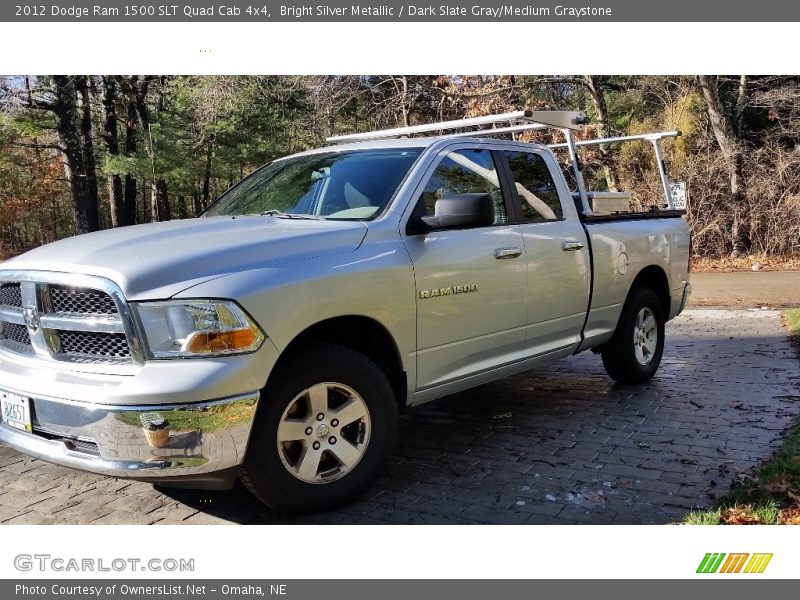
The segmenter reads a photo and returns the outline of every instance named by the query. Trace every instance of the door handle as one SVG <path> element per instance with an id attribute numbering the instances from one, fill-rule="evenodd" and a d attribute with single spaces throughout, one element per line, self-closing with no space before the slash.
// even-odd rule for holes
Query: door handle
<path id="1" fill-rule="evenodd" d="M 499 248 L 495 249 L 494 253 L 495 259 L 509 259 L 518 257 L 522 255 L 522 249 L 517 247 L 508 247 L 504 248 Z"/>
<path id="2" fill-rule="evenodd" d="M 563 251 L 576 251 L 584 248 L 583 242 L 572 240 L 562 242 L 561 247 Z"/>

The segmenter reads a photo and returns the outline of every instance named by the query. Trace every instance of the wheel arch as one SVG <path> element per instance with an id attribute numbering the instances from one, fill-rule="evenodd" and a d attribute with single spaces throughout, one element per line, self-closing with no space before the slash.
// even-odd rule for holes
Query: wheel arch
<path id="1" fill-rule="evenodd" d="M 282 352 L 274 368 L 273 373 L 279 369 L 282 361 L 310 343 L 324 342 L 348 347 L 370 358 L 386 375 L 395 394 L 400 409 L 406 406 L 408 386 L 406 373 L 396 341 L 386 327 L 374 318 L 356 315 L 345 315 L 325 319 L 309 326 L 294 337 Z"/>
<path id="2" fill-rule="evenodd" d="M 652 290 L 659 298 L 663 314 L 665 319 L 669 319 L 671 304 L 671 299 L 669 281 L 666 273 L 663 268 L 657 265 L 649 265 L 641 270 L 633 280 L 626 297 L 626 302 L 635 288 L 640 287 Z"/>

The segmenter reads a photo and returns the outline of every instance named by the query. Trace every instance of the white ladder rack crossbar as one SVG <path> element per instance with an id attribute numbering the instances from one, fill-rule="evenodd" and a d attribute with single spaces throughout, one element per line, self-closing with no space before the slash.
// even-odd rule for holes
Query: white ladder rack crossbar
<path id="1" fill-rule="evenodd" d="M 588 122 L 585 111 L 534 111 L 524 110 L 499 114 L 427 124 L 328 137 L 326 141 L 336 143 L 351 142 L 403 137 L 423 133 L 443 132 L 467 127 L 484 126 L 507 122 L 511 126 L 497 129 L 505 129 L 504 133 L 509 133 L 514 126 L 529 126 L 528 129 L 536 129 L 551 128 L 575 130 L 583 130 Z M 450 134 L 459 136 L 466 135 L 478 136 L 482 135 L 493 134 L 494 129 L 486 129 L 462 134 Z"/>
<path id="2" fill-rule="evenodd" d="M 575 146 L 582 147 L 582 146 L 603 145 L 632 141 L 650 141 L 652 142 L 667 138 L 677 137 L 681 136 L 681 131 L 669 131 L 661 132 L 614 137 L 575 141 Z M 548 145 L 550 149 L 568 148 L 568 143 L 557 143 Z"/>
<path id="3" fill-rule="evenodd" d="M 553 127 L 540 123 L 530 123 L 523 125 L 518 125 L 488 129 L 477 131 L 461 132 L 448 134 L 448 137 L 481 137 L 514 133 L 527 131 L 549 129 Z"/>

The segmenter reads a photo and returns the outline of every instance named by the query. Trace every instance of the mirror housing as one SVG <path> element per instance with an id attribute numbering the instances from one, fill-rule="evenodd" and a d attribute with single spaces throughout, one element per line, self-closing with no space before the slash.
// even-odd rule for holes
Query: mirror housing
<path id="1" fill-rule="evenodd" d="M 444 196 L 436 201 L 434 215 L 419 217 L 417 231 L 419 233 L 438 230 L 459 229 L 492 225 L 494 221 L 494 204 L 489 193 L 464 193 Z"/>

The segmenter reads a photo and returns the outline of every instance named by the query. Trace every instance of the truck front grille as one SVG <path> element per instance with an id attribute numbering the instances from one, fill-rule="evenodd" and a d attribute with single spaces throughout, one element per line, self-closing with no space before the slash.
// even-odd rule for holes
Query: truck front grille
<path id="1" fill-rule="evenodd" d="M 62 313 L 90 314 L 95 315 L 99 314 L 106 315 L 119 314 L 113 298 L 103 291 L 88 289 L 74 288 L 63 286 L 50 286 L 49 290 L 53 312 Z"/>
<path id="2" fill-rule="evenodd" d="M 7 339 L 17 344 L 31 346 L 31 341 L 27 328 L 25 326 L 7 322 L 2 322 L 2 335 Z"/>
<path id="3" fill-rule="evenodd" d="M 10 307 L 22 307 L 21 289 L 19 283 L 11 283 L 0 286 L 0 305 L 4 305 Z"/>
<path id="4" fill-rule="evenodd" d="M 122 309 L 126 308 L 120 292 L 111 293 L 113 285 L 109 283 L 107 288 L 65 285 L 62 281 L 66 276 L 59 276 L 57 281 L 4 281 L 0 272 L 0 349 L 19 354 L 31 355 L 39 358 L 84 364 L 132 364 L 133 360 L 128 333 L 132 327 L 123 318 Z M 88 278 L 91 283 L 97 278 Z"/>
<path id="5" fill-rule="evenodd" d="M 66 331 L 58 331 L 61 348 L 61 353 L 69 355 L 114 358 L 125 358 L 130 357 L 130 351 L 125 334 L 121 334 L 98 332 Z"/>

